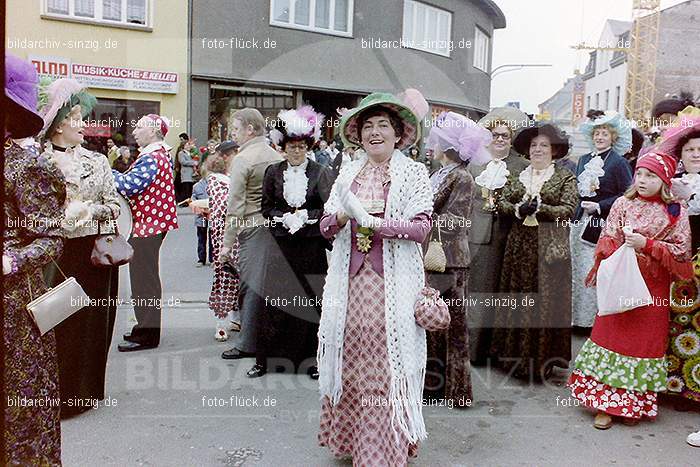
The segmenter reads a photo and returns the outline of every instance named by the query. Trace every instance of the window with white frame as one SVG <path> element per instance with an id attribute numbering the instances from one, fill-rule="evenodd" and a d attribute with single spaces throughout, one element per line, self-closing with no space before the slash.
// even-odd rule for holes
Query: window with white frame
<path id="1" fill-rule="evenodd" d="M 447 11 L 440 9 L 412 0 L 405 0 L 403 15 L 403 46 L 449 57 L 452 49 L 451 34 L 452 14 Z"/>
<path id="2" fill-rule="evenodd" d="M 148 12 L 151 0 L 44 0 L 44 15 L 54 18 L 67 18 L 107 24 L 123 24 L 149 26 Z"/>
<path id="3" fill-rule="evenodd" d="M 473 46 L 474 48 L 474 59 L 473 66 L 478 69 L 488 73 L 489 69 L 490 36 L 480 28 L 477 26 L 475 29 L 475 38 Z"/>
<path id="4" fill-rule="evenodd" d="M 270 0 L 270 25 L 279 26 L 312 31 L 335 35 L 352 36 L 352 20 L 354 0 Z"/>
<path id="5" fill-rule="evenodd" d="M 605 103 L 604 110 L 609 110 L 610 100 L 610 90 L 608 89 L 609 90 L 605 90 Z"/>

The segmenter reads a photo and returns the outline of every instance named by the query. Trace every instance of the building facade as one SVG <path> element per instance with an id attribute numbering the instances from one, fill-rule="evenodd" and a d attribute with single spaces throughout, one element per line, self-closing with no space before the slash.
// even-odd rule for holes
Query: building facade
<path id="1" fill-rule="evenodd" d="M 655 102 L 662 100 L 668 95 L 678 95 L 682 89 L 693 92 L 697 98 L 700 93 L 700 0 L 689 0 L 661 11 L 659 45 L 657 57 L 657 71 L 655 83 Z"/>
<path id="2" fill-rule="evenodd" d="M 547 120 L 555 124 L 570 136 L 571 149 L 570 153 L 576 158 L 590 151 L 590 149 L 584 139 L 582 134 L 578 131 L 578 127 L 585 118 L 585 111 L 583 108 L 583 102 L 578 103 L 578 99 L 575 96 L 579 93 L 583 98 L 584 84 L 582 76 L 578 74 L 573 77 L 566 80 L 562 88 L 548 99 L 539 105 L 539 112 L 541 116 L 546 116 Z"/>
<path id="3" fill-rule="evenodd" d="M 596 50 L 590 53 L 590 57 L 587 67 L 582 76 L 585 83 L 585 103 L 586 109 L 610 110 L 624 113 L 626 81 L 627 77 L 627 55 L 624 51 Z M 607 20 L 599 40 L 597 47 L 622 48 L 630 49 L 630 34 L 631 22 L 612 20 Z"/>
<path id="4" fill-rule="evenodd" d="M 86 84 L 91 92 L 98 98 L 98 104 L 88 119 L 85 134 L 89 149 L 104 151 L 107 138 L 113 138 L 118 145 L 127 145 L 134 149 L 136 145 L 131 134 L 135 123 L 141 116 L 150 113 L 159 113 L 171 119 L 171 131 L 166 139 L 172 145 L 177 144 L 177 134 L 187 129 L 188 61 L 188 0 L 168 0 L 167 4 L 152 0 L 7 0 L 6 51 L 33 62 L 41 76 L 58 77 L 70 77 Z"/>
<path id="5" fill-rule="evenodd" d="M 332 137 L 337 123 L 337 109 L 356 105 L 360 98 L 375 91 L 399 92 L 407 88 L 419 89 L 433 107 L 433 112 L 446 109 L 454 109 L 477 116 L 489 111 L 492 39 L 494 29 L 505 27 L 505 17 L 493 1 L 459 0 L 432 0 L 428 3 L 406 0 L 266 0 L 253 2 L 242 0 L 191 0 L 191 68 L 190 105 L 193 134 L 199 138 L 227 139 L 231 115 L 236 110 L 247 106 L 259 108 L 266 117 L 275 118 L 280 109 L 308 103 L 328 117 L 325 137 Z"/>
<path id="6" fill-rule="evenodd" d="M 660 11 L 658 50 L 657 48 L 654 102 L 658 102 L 670 95 L 678 95 L 683 89 L 700 95 L 700 74 L 698 70 L 700 57 L 700 0 L 688 0 Z M 625 114 L 626 85 L 628 72 L 627 52 L 598 50 L 591 52 L 588 64 L 583 76 L 586 86 L 585 109 L 615 110 Z M 607 20 L 598 46 L 630 48 L 631 44 L 630 30 L 633 24 L 625 21 Z"/>

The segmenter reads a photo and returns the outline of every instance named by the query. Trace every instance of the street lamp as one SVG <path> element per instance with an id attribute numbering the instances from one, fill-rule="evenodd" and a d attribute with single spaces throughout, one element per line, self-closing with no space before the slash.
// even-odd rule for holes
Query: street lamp
<path id="1" fill-rule="evenodd" d="M 528 67 L 552 67 L 552 64 L 506 64 L 498 67 L 492 70 L 490 74 L 491 79 L 500 74 L 512 71 L 516 71 Z M 509 69 L 503 70 L 499 72 L 502 68 L 513 68 Z"/>

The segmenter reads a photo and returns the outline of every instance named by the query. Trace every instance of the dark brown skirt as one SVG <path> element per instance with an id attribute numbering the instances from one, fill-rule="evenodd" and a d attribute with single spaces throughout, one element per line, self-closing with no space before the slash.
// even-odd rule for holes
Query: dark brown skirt
<path id="1" fill-rule="evenodd" d="M 449 268 L 443 273 L 429 273 L 428 278 L 429 285 L 439 290 L 442 297 L 448 305 L 451 321 L 448 330 L 427 333 L 428 357 L 427 361 L 424 394 L 429 397 L 451 399 L 454 406 L 467 408 L 472 404 L 472 389 L 470 373 L 469 342 L 469 336 L 467 322 L 467 305 L 466 301 L 469 276 L 469 270 L 465 268 Z"/>

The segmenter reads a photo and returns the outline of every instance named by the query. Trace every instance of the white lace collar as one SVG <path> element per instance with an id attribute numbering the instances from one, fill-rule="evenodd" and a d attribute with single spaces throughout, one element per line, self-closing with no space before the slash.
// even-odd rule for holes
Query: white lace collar
<path id="1" fill-rule="evenodd" d="M 475 180 L 476 184 L 489 190 L 494 190 L 502 188 L 507 183 L 507 178 L 510 174 L 505 160 L 508 156 L 498 159 L 492 159 L 487 165 L 485 169 Z"/>
<path id="2" fill-rule="evenodd" d="M 306 174 L 306 167 L 307 169 L 309 159 L 307 157 L 303 163 L 297 166 L 292 166 L 289 162 L 287 168 L 283 174 L 283 195 L 285 200 L 289 205 L 290 207 L 297 208 L 301 207 L 306 201 L 306 196 L 308 188 L 308 178 Z"/>
<path id="3" fill-rule="evenodd" d="M 599 152 L 595 151 L 592 154 L 593 156 L 589 162 L 584 165 L 584 169 L 581 174 L 577 177 L 577 184 L 580 197 L 596 197 L 596 190 L 600 188 L 600 178 L 605 175 L 604 166 L 604 161 L 601 155 L 604 154 L 609 153 L 610 148 L 607 149 Z"/>
<path id="4" fill-rule="evenodd" d="M 526 187 L 526 194 L 533 196 L 539 195 L 543 185 L 555 174 L 555 167 L 553 163 L 546 168 L 541 170 L 535 170 L 531 164 L 519 174 L 519 181 Z"/>

